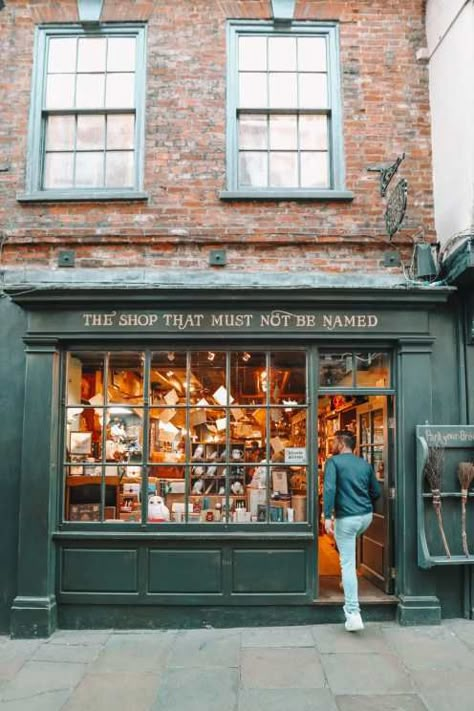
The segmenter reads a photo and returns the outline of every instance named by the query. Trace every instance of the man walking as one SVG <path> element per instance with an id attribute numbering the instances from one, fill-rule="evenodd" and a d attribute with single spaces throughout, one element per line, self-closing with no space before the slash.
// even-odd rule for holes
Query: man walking
<path id="1" fill-rule="evenodd" d="M 373 502 L 380 497 L 380 487 L 375 477 L 372 467 L 363 459 L 354 455 L 355 435 L 348 430 L 340 430 L 336 432 L 332 451 L 333 456 L 326 461 L 324 473 L 324 507 L 325 529 L 328 534 L 334 535 L 339 550 L 345 601 L 344 610 L 346 618 L 345 627 L 347 631 L 354 632 L 364 629 L 358 599 L 358 586 L 356 570 L 356 538 L 364 533 L 371 524 L 373 515 Z"/>

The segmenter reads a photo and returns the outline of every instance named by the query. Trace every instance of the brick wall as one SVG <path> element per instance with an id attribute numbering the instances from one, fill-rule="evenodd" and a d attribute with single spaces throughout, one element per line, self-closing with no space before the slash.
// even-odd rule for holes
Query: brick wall
<path id="1" fill-rule="evenodd" d="M 105 0 L 103 20 L 149 20 L 147 83 L 145 188 L 150 197 L 148 203 L 100 203 L 24 204 L 15 199 L 25 188 L 27 132 L 35 23 L 43 22 L 77 21 L 77 0 L 45 1 L 10 0 L 0 15 L 0 98 L 2 105 L 0 128 L 0 230 L 5 234 L 1 262 L 9 268 L 24 266 L 55 268 L 58 249 L 75 249 L 77 266 L 129 266 L 206 268 L 210 247 L 228 247 L 228 270 L 351 270 L 378 271 L 387 245 L 383 217 L 384 206 L 378 192 L 378 175 L 366 171 L 367 166 L 388 161 L 403 151 L 408 155 L 400 173 L 409 180 L 409 208 L 402 233 L 393 242 L 408 259 L 414 235 L 434 239 L 427 68 L 416 61 L 416 51 L 424 45 L 423 0 L 297 0 L 296 18 L 340 20 L 346 183 L 356 196 L 352 203 L 322 202 L 221 202 L 218 195 L 225 185 L 226 18 L 270 18 L 270 2 L 266 0 Z"/>

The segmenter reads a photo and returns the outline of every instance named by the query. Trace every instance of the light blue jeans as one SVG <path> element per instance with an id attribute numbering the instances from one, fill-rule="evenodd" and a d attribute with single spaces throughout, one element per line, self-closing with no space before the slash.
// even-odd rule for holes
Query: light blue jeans
<path id="1" fill-rule="evenodd" d="M 339 550 L 345 601 L 344 611 L 348 614 L 361 612 L 358 600 L 358 584 L 356 570 L 356 538 L 364 533 L 370 525 L 373 517 L 372 513 L 335 519 L 335 539 Z"/>

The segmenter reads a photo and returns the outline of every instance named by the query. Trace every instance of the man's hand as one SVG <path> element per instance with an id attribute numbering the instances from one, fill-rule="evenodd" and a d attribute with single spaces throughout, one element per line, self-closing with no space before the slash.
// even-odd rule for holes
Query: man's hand
<path id="1" fill-rule="evenodd" d="M 334 522 L 331 518 L 326 518 L 325 521 L 325 530 L 328 535 L 334 536 Z"/>

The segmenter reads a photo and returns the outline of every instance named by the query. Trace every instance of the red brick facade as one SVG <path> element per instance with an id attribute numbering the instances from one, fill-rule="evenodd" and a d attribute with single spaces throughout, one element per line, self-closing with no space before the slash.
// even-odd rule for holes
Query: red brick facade
<path id="1" fill-rule="evenodd" d="M 433 239 L 433 222 L 428 77 L 426 65 L 416 62 L 416 51 L 424 46 L 423 0 L 297 0 L 296 20 L 336 20 L 340 22 L 346 185 L 355 195 L 353 202 L 240 201 L 223 202 L 218 193 L 225 188 L 226 56 L 226 20 L 232 18 L 271 18 L 270 0 L 104 0 L 103 21 L 148 20 L 145 177 L 144 186 L 149 196 L 148 202 L 19 203 L 16 196 L 25 190 L 27 139 L 35 24 L 42 22 L 77 22 L 77 1 L 9 0 L 0 14 L 1 98 L 0 143 L 0 230 L 4 235 L 0 266 L 56 269 L 59 249 L 76 249 L 76 267 L 207 268 L 210 248 L 227 247 L 227 270 L 263 271 L 296 270 L 386 272 L 381 261 L 388 244 L 383 221 L 384 203 L 379 194 L 377 173 L 367 173 L 367 166 L 387 162 L 403 151 L 408 155 L 399 173 L 409 182 L 409 205 L 403 231 L 394 241 L 408 259 L 414 235 Z"/>

